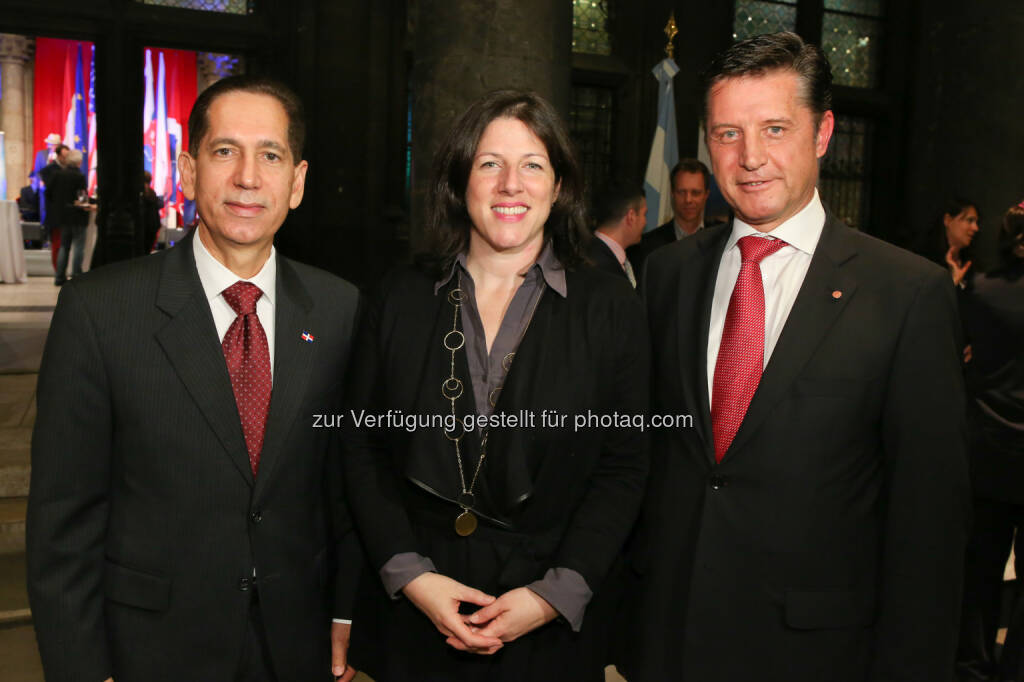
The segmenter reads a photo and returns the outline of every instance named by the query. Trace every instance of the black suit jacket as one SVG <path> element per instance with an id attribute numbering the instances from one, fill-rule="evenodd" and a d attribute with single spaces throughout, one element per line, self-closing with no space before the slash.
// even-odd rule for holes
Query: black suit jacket
<path id="1" fill-rule="evenodd" d="M 263 619 L 278 680 L 328 680 L 330 616 L 347 616 L 357 559 L 352 558 L 350 524 L 339 499 L 340 467 L 334 432 L 314 427 L 314 414 L 336 411 L 357 303 L 355 288 L 333 276 L 279 256 L 275 304 L 275 361 L 272 396 L 259 473 L 254 481 L 228 373 L 212 316 L 195 267 L 191 238 L 169 251 L 97 270 L 62 288 L 47 341 L 38 384 L 38 415 L 34 432 L 27 537 L 31 607 L 47 680 L 58 682 L 76 680 L 231 680 L 238 664 L 256 575 Z M 312 344 L 301 339 L 303 331 L 315 335 Z"/>
<path id="2" fill-rule="evenodd" d="M 1024 451 L 1024 262 L 1018 261 L 1009 266 L 974 279 L 974 286 L 963 299 L 965 325 L 970 336 L 973 357 L 966 367 L 971 401 L 972 449 L 972 479 L 975 495 L 1018 504 L 1024 503 L 1024 492 L 1020 483 L 1024 478 L 1024 462 L 1021 455 Z"/>
<path id="3" fill-rule="evenodd" d="M 577 415 L 641 415 L 646 411 L 648 352 L 641 304 L 630 285 L 585 266 L 566 273 L 568 297 L 547 290 L 539 301 L 496 404 L 495 415 L 533 415 L 534 422 L 490 428 L 486 459 L 474 492 L 482 528 L 468 538 L 458 538 L 453 528 L 460 485 L 454 447 L 440 428 L 360 428 L 352 423 L 346 442 L 346 481 L 356 522 L 375 573 L 360 593 L 352 637 L 369 647 L 352 647 L 357 667 L 382 680 L 395 657 L 415 656 L 439 677 L 466 673 L 423 615 L 395 613 L 406 602 L 387 599 L 375 572 L 395 555 L 412 551 L 431 558 L 440 572 L 495 595 L 542 578 L 550 567 L 574 569 L 597 594 L 633 523 L 642 497 L 647 468 L 647 443 L 638 423 L 621 423 L 615 428 L 575 424 Z M 440 395 L 441 383 L 451 375 L 451 357 L 442 344 L 453 323 L 446 287 L 434 295 L 434 281 L 424 273 L 409 268 L 393 274 L 383 284 L 361 327 L 349 396 L 356 412 L 425 417 L 451 415 L 451 403 Z M 552 672 L 540 662 L 574 660 L 577 642 L 563 625 L 553 623 L 508 646 L 497 665 L 508 665 L 533 680 Z M 476 413 L 465 352 L 456 354 L 456 373 L 466 385 L 456 407 L 459 418 Z M 479 457 L 479 428 L 463 436 L 461 448 L 468 483 Z M 564 418 L 555 426 L 543 426 L 542 411 Z"/>
<path id="4" fill-rule="evenodd" d="M 801 288 L 738 433 L 720 465 L 715 463 L 707 383 L 706 356 L 713 287 L 730 226 L 707 229 L 650 257 L 642 287 L 652 331 L 653 413 L 692 413 L 693 428 L 654 432 L 650 482 L 632 556 L 632 615 L 625 618 L 623 667 L 630 682 L 762 680 L 784 682 L 950 681 L 952 674 L 969 501 L 965 449 L 964 403 L 953 292 L 946 273 L 915 256 L 846 227 L 829 216 Z"/>
<path id="5" fill-rule="evenodd" d="M 591 239 L 588 249 L 587 255 L 591 262 L 595 267 L 608 273 L 622 277 L 628 281 L 628 277 L 623 268 L 618 261 L 615 255 L 604 241 L 595 235 Z"/>
<path id="6" fill-rule="evenodd" d="M 88 214 L 85 210 L 78 208 L 73 205 L 77 200 L 78 191 L 86 189 L 86 179 L 79 168 L 74 166 L 68 166 L 59 168 L 49 176 L 46 193 L 47 199 L 47 218 L 48 226 L 60 228 L 85 226 L 88 222 Z"/>
<path id="7" fill-rule="evenodd" d="M 627 249 L 627 256 L 639 277 L 647 258 L 654 250 L 677 241 L 675 232 L 674 219 L 670 219 L 669 221 L 646 233 L 642 237 L 641 242 L 632 246 Z"/>

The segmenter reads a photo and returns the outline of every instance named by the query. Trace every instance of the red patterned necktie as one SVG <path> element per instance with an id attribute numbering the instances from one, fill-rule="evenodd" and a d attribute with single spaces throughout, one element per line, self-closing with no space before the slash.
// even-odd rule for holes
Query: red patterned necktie
<path id="1" fill-rule="evenodd" d="M 742 264 L 728 307 L 714 373 L 711 413 L 716 461 L 722 460 L 740 426 L 761 378 L 764 364 L 765 307 L 763 283 L 759 261 L 787 245 L 784 241 L 749 235 L 738 240 Z"/>
<path id="2" fill-rule="evenodd" d="M 234 393 L 253 474 L 257 473 L 264 437 L 266 420 L 270 402 L 272 383 L 268 341 L 264 330 L 256 314 L 256 304 L 263 292 L 255 285 L 248 282 L 240 281 L 221 292 L 225 299 L 238 315 L 221 341 Z"/>

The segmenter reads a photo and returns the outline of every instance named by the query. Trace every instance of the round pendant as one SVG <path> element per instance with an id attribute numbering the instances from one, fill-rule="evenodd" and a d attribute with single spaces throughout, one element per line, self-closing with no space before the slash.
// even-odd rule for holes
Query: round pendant
<path id="1" fill-rule="evenodd" d="M 455 519 L 455 530 L 458 535 L 464 537 L 471 535 L 476 529 L 478 524 L 476 516 L 470 510 L 465 510 Z"/>

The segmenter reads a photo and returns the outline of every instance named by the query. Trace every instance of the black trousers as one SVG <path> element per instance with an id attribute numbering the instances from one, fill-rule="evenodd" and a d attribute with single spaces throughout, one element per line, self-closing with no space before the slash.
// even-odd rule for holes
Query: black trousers
<path id="1" fill-rule="evenodd" d="M 277 682 L 277 678 L 273 670 L 271 657 L 259 603 L 258 592 L 254 589 L 242 652 L 234 682 Z"/>
<path id="2" fill-rule="evenodd" d="M 1008 631 L 1001 655 L 997 662 L 995 655 L 996 635 L 1000 620 L 1004 568 L 1014 541 L 1015 531 L 1024 525 L 1024 505 L 976 497 L 974 507 L 974 524 L 966 555 L 964 594 L 960 636 L 956 662 L 956 671 L 960 682 L 1024 682 L 1024 594 L 1018 589 L 1012 602 Z M 1024 546 L 1018 546 L 1014 562 L 1019 584 L 1024 578 Z"/>

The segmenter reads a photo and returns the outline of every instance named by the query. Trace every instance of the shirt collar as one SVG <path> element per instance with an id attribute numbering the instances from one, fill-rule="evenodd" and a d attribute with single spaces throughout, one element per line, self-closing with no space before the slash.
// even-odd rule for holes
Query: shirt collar
<path id="1" fill-rule="evenodd" d="M 761 232 L 738 218 L 734 218 L 731 234 L 726 244 L 726 250 L 733 248 L 740 238 L 753 234 L 771 237 L 784 240 L 787 244 L 809 255 L 813 255 L 824 226 L 825 212 L 816 188 L 812 197 L 808 204 L 796 214 L 767 233 Z"/>
<path id="2" fill-rule="evenodd" d="M 595 231 L 595 236 L 603 241 L 612 252 L 619 264 L 623 265 L 626 259 L 626 253 L 620 244 L 610 237 L 600 231 Z"/>
<path id="3" fill-rule="evenodd" d="M 679 240 L 691 235 L 685 232 L 680 226 L 677 220 L 673 217 L 673 226 L 676 239 Z M 704 217 L 702 212 L 701 218 L 696 229 L 694 230 L 694 234 L 698 231 L 704 229 Z"/>
<path id="4" fill-rule="evenodd" d="M 548 286 L 564 298 L 567 297 L 567 288 L 565 270 L 555 255 L 551 246 L 550 241 L 546 241 L 544 246 L 536 262 L 527 270 L 526 278 L 535 277 L 538 271 Z M 442 287 L 448 284 L 456 274 L 458 267 L 468 274 L 466 267 L 466 252 L 459 254 L 453 262 L 448 274 L 436 282 L 434 288 L 435 296 Z"/>
<path id="5" fill-rule="evenodd" d="M 276 278 L 276 249 L 272 246 L 271 252 L 267 260 L 259 272 L 251 278 L 241 278 L 217 260 L 207 249 L 197 232 L 192 240 L 194 257 L 201 284 L 208 300 L 212 301 L 226 289 L 239 281 L 245 281 L 250 282 L 259 288 L 268 302 L 274 305 Z"/>

